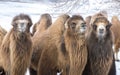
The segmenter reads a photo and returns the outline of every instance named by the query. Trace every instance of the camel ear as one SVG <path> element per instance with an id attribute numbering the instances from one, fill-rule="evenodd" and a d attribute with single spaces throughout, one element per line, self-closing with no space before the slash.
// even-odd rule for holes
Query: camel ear
<path id="1" fill-rule="evenodd" d="M 97 26 L 96 25 L 92 25 L 93 29 L 96 30 Z"/>
<path id="2" fill-rule="evenodd" d="M 33 24 L 31 19 L 29 19 L 29 21 L 28 25 L 31 27 Z"/>
<path id="3" fill-rule="evenodd" d="M 110 28 L 112 25 L 110 22 L 106 27 L 106 29 L 110 29 Z"/>
<path id="4" fill-rule="evenodd" d="M 68 19 L 65 24 L 65 29 L 68 29 L 68 23 L 67 25 L 68 21 Z"/>
<path id="5" fill-rule="evenodd" d="M 11 24 L 14 28 L 17 24 L 17 23 L 13 21 Z"/>

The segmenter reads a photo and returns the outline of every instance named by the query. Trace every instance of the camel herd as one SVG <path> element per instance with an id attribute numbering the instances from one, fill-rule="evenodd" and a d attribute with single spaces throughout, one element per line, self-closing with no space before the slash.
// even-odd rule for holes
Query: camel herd
<path id="1" fill-rule="evenodd" d="M 37 23 L 33 24 L 31 18 L 26 14 L 22 14 L 16 15 L 13 19 L 11 23 L 12 27 L 10 31 L 8 32 L 0 26 L 0 75 L 25 75 L 28 67 L 30 71 L 30 75 L 55 75 L 60 72 L 60 75 L 116 75 L 116 71 L 115 60 L 119 62 L 118 54 L 120 46 L 120 35 L 119 31 L 120 27 L 120 21 L 118 17 L 117 16 L 113 16 L 110 22 L 108 19 L 108 16 L 106 11 L 102 11 L 97 13 L 96 13 L 85 18 L 85 19 L 80 15 L 73 15 L 71 16 L 67 14 L 63 14 L 57 17 L 57 18 L 52 24 L 52 18 L 50 14 L 46 13 L 41 15 L 40 19 Z M 32 34 L 30 31 L 31 26 L 34 25 L 32 29 Z"/>

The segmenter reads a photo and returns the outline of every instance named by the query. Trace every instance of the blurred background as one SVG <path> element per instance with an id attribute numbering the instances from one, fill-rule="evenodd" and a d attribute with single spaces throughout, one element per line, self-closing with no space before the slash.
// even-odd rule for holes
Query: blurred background
<path id="1" fill-rule="evenodd" d="M 3 25 L 3 28 L 6 28 L 8 31 L 10 28 L 10 23 L 13 17 L 18 14 L 21 13 L 25 13 L 31 16 L 33 20 L 33 24 L 34 23 L 39 20 L 41 14 L 45 13 L 49 13 L 55 18 L 59 15 L 63 13 L 74 14 L 79 14 L 83 16 L 84 17 L 91 15 L 95 13 L 103 10 L 107 11 L 109 18 L 110 21 L 112 19 L 110 18 L 114 15 L 116 15 L 120 17 L 119 15 L 120 13 L 120 0 L 0 0 L 0 25 Z"/>

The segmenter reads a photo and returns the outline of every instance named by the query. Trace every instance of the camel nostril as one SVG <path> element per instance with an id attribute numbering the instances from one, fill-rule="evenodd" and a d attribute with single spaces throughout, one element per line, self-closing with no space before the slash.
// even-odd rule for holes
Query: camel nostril
<path id="1" fill-rule="evenodd" d="M 86 25 L 84 24 L 82 24 L 81 27 L 86 27 Z"/>
<path id="2" fill-rule="evenodd" d="M 99 29 L 99 32 L 102 33 L 104 32 L 104 29 Z"/>

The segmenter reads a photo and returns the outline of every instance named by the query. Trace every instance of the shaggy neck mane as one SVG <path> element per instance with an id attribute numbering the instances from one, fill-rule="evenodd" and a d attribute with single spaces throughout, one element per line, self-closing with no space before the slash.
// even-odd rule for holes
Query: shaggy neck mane
<path id="1" fill-rule="evenodd" d="M 10 36 L 10 46 L 11 44 L 10 49 L 16 51 L 17 49 L 17 53 L 21 56 L 23 56 L 24 52 L 30 50 L 29 48 L 31 48 L 31 44 L 32 44 L 31 40 L 31 36 L 30 33 L 26 33 L 28 32 L 24 33 L 17 32 L 13 30 L 12 31 L 12 32 Z"/>
<path id="2" fill-rule="evenodd" d="M 81 39 L 81 40 L 85 38 L 85 35 L 84 34 L 82 35 L 78 33 L 74 32 L 70 32 L 72 31 L 68 29 L 68 31 L 67 29 L 65 34 L 71 38 L 77 41 L 77 40 Z"/>
<path id="3" fill-rule="evenodd" d="M 75 33 L 73 34 L 68 31 L 65 31 L 65 35 L 64 33 L 65 37 L 67 43 L 68 42 L 67 44 L 70 44 L 67 46 L 73 46 L 69 49 L 74 48 L 71 50 L 76 50 L 74 51 L 79 50 L 80 50 L 81 46 L 84 46 L 85 44 L 85 37 L 83 37 L 83 34 L 81 38 L 80 34 Z"/>
<path id="4" fill-rule="evenodd" d="M 22 42 L 23 41 L 24 41 L 28 39 L 28 36 L 30 36 L 30 34 L 26 32 L 25 33 L 21 33 L 17 31 L 16 32 L 13 28 L 12 31 L 13 31 L 12 36 L 14 36 L 14 39 Z"/>
<path id="5" fill-rule="evenodd" d="M 70 59 L 70 66 L 71 64 L 70 68 L 71 67 L 70 71 L 70 75 L 75 75 L 73 74 L 78 75 L 78 74 L 83 75 L 80 73 L 82 73 L 85 62 L 86 64 L 86 59 L 87 55 L 86 56 L 87 50 L 85 40 L 85 39 L 82 34 L 82 39 L 80 34 L 76 34 L 76 33 L 72 35 L 73 34 L 68 31 L 65 31 L 65 35 L 64 33 L 65 39 L 64 37 L 65 41 L 66 49 L 69 53 Z M 86 57 L 84 57 L 85 55 Z"/>
<path id="6" fill-rule="evenodd" d="M 90 34 L 91 36 L 89 37 L 94 39 L 94 41 L 98 41 L 97 42 L 102 44 L 103 43 L 107 41 L 108 40 L 112 39 L 111 31 L 109 30 L 107 30 L 107 32 L 104 38 L 100 39 L 102 40 L 98 39 L 98 38 L 94 32 L 93 31 L 89 32 L 92 34 Z M 92 40 L 93 39 L 91 39 L 91 40 Z"/>

